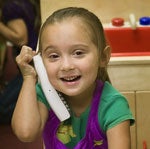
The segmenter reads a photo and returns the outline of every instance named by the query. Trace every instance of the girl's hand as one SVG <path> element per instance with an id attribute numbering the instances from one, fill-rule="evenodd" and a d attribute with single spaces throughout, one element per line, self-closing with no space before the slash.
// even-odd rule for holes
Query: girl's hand
<path id="1" fill-rule="evenodd" d="M 33 59 L 33 56 L 37 55 L 36 54 L 36 52 L 32 50 L 33 49 L 27 46 L 23 46 L 20 53 L 16 58 L 16 61 L 19 67 L 24 79 L 29 77 L 36 78 L 36 72 L 32 64 L 31 63 Z"/>

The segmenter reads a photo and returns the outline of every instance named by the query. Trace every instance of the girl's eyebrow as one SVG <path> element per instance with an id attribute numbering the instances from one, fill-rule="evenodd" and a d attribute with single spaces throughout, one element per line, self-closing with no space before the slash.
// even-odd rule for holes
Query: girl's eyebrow
<path id="1" fill-rule="evenodd" d="M 50 45 L 48 46 L 44 49 L 43 50 L 44 52 L 48 51 L 57 50 L 58 48 L 57 47 L 53 45 Z M 88 48 L 88 45 L 79 43 L 80 44 L 77 43 L 77 44 L 72 45 L 71 44 L 70 49 L 74 48 L 78 47 L 76 48 L 81 47 Z"/>
<path id="2" fill-rule="evenodd" d="M 46 52 L 47 51 L 57 49 L 53 46 L 48 46 L 44 49 L 42 50 Z"/>
<path id="3" fill-rule="evenodd" d="M 88 45 L 84 44 L 76 44 L 71 47 L 88 47 Z"/>

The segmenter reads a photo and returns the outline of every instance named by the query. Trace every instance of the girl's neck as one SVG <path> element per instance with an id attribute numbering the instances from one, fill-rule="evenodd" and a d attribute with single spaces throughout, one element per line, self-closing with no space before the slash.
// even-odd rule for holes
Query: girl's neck
<path id="1" fill-rule="evenodd" d="M 93 95 L 96 84 L 93 85 L 93 86 L 89 88 L 83 93 L 77 96 L 69 97 L 66 98 L 69 105 L 74 114 L 78 117 L 84 112 L 91 103 L 92 99 L 93 99 Z"/>

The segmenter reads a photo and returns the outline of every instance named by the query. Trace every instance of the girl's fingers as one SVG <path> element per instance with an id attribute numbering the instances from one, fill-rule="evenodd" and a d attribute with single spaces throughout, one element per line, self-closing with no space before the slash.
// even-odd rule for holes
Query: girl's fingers
<path id="1" fill-rule="evenodd" d="M 31 50 L 33 49 L 27 46 L 23 46 L 20 53 L 16 58 L 16 61 L 22 73 L 22 74 L 24 77 L 29 76 L 34 76 L 35 78 L 36 74 L 35 70 L 31 63 L 32 60 L 34 55 L 37 54 L 33 51 Z"/>
<path id="2" fill-rule="evenodd" d="M 31 48 L 27 46 L 23 46 L 20 53 L 16 58 L 17 63 L 20 65 L 27 64 L 25 63 L 30 63 L 32 61 L 33 57 L 35 54 L 35 52 L 33 52 L 32 48 Z"/>

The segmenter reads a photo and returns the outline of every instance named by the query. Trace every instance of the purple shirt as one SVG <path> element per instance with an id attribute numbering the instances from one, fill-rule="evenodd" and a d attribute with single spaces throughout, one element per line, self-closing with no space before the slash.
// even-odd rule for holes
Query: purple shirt
<path id="1" fill-rule="evenodd" d="M 38 34 L 35 32 L 34 27 L 34 23 L 36 16 L 36 14 L 34 6 L 27 0 L 6 0 L 4 5 L 2 9 L 2 21 L 6 24 L 8 24 L 6 23 L 15 19 L 23 19 L 23 20 L 25 23 L 27 27 L 28 35 L 28 46 L 32 47 L 35 51 L 38 37 Z"/>

